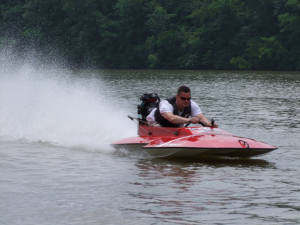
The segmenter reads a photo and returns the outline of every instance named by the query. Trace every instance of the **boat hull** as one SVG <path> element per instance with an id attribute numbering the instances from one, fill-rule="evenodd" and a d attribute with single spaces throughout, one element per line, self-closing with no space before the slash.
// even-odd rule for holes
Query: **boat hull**
<path id="1" fill-rule="evenodd" d="M 150 156 L 160 158 L 172 157 L 179 158 L 196 158 L 206 156 L 244 157 L 252 157 L 265 154 L 277 149 L 277 147 L 252 139 L 235 136 L 223 130 L 216 128 L 213 129 L 200 127 L 184 128 L 170 128 L 163 130 L 161 128 L 145 127 L 140 128 L 140 135 L 135 137 L 126 138 L 111 144 L 115 149 L 121 149 L 119 148 L 130 150 L 146 151 Z"/>
<path id="2" fill-rule="evenodd" d="M 116 145 L 111 145 L 117 149 L 124 149 L 130 151 L 143 151 L 147 152 L 151 156 L 157 158 L 196 158 L 206 156 L 211 156 L 234 157 L 251 157 L 264 155 L 276 149 L 232 149 L 234 148 L 225 149 L 191 148 L 162 148 L 164 149 L 158 148 L 146 148 L 148 149 L 143 148 L 146 144 L 141 145 L 141 144 L 135 145 L 137 144 L 127 144 L 125 145 L 121 144 Z"/>
<path id="3" fill-rule="evenodd" d="M 173 157 L 175 158 L 180 157 L 195 158 L 205 156 L 214 156 L 235 157 L 252 157 L 265 154 L 270 152 L 274 150 L 272 149 L 246 149 L 248 150 L 242 149 L 210 149 L 190 148 L 169 148 L 171 149 L 156 150 L 152 150 L 148 149 L 146 150 L 151 156 L 156 157 Z"/>

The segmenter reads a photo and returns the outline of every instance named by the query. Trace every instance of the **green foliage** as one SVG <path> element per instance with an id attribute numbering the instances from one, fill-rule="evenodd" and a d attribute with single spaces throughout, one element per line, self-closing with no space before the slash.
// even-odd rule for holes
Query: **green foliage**
<path id="1" fill-rule="evenodd" d="M 286 1 L 285 6 L 283 12 L 279 15 L 278 16 L 279 26 L 281 29 L 279 35 L 278 33 L 278 38 L 280 38 L 281 43 L 285 48 L 286 50 L 290 52 L 287 64 L 288 65 L 288 69 L 293 70 L 300 70 L 300 45 L 299 41 L 300 33 L 300 4 L 298 0 L 290 0 Z"/>
<path id="2" fill-rule="evenodd" d="M 10 0 L 0 0 L 0 38 L 2 47 L 7 43 L 12 43 L 18 51 L 25 53 L 34 47 L 36 51 L 48 54 L 55 48 L 59 49 L 61 55 L 69 61 L 70 65 L 78 67 L 123 68 L 182 69 L 244 69 L 271 70 L 300 70 L 300 4 L 298 0 L 155 0 Z"/>
<path id="3" fill-rule="evenodd" d="M 251 69 L 251 65 L 250 62 L 249 62 L 242 57 L 240 56 L 236 57 L 233 57 L 230 61 L 230 62 L 235 68 L 243 70 L 247 70 Z"/>
<path id="4" fill-rule="evenodd" d="M 167 14 L 167 13 L 162 6 L 158 5 L 153 7 L 153 11 L 150 15 L 149 13 L 149 19 L 146 24 L 149 28 L 150 31 L 156 34 L 163 31 L 167 30 L 170 26 L 170 19 L 176 15 L 172 14 Z"/>
<path id="5" fill-rule="evenodd" d="M 281 62 L 285 62 L 285 58 L 288 56 L 288 52 L 280 43 L 275 36 L 269 38 L 265 37 L 258 39 L 257 38 L 253 39 L 249 42 L 248 47 L 244 56 L 234 57 L 230 61 L 236 68 L 241 69 L 255 69 L 264 70 L 262 69 L 272 70 L 273 68 L 277 69 L 284 70 L 284 64 Z"/>
<path id="6" fill-rule="evenodd" d="M 158 63 L 159 63 L 159 61 L 156 54 L 150 54 L 148 57 L 149 64 L 150 64 L 149 68 L 154 69 L 152 68 L 156 68 Z"/>

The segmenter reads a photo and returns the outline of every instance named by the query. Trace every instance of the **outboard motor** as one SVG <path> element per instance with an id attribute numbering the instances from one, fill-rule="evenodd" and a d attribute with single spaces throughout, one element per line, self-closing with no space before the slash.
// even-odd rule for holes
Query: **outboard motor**
<path id="1" fill-rule="evenodd" d="M 139 125 L 141 125 L 143 120 L 145 123 L 146 121 L 146 117 L 150 114 L 153 109 L 157 108 L 159 103 L 160 103 L 160 99 L 157 93 L 144 93 L 140 98 L 141 102 L 142 100 L 141 104 L 137 105 L 137 110 L 138 116 L 141 120 L 140 122 L 139 120 Z"/>

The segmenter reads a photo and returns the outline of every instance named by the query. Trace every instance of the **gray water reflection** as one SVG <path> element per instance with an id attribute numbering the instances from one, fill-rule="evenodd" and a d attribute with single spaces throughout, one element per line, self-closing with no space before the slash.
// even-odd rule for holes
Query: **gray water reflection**
<path id="1" fill-rule="evenodd" d="M 82 134 L 84 140 L 80 143 L 87 144 L 70 147 L 51 145 L 53 132 L 46 129 L 42 131 L 43 141 L 36 140 L 35 129 L 24 135 L 25 141 L 20 139 L 0 143 L 0 186 L 0 223 L 7 224 L 181 224 L 300 224 L 300 178 L 299 174 L 300 146 L 299 142 L 300 124 L 300 74 L 292 72 L 211 71 L 117 70 L 86 70 L 84 71 L 69 71 L 75 92 L 70 88 L 61 103 L 70 106 L 69 102 L 76 102 L 77 107 L 66 112 L 71 124 L 64 123 L 67 132 L 79 131 L 85 130 L 89 135 Z M 221 128 L 235 135 L 256 139 L 277 146 L 278 150 L 266 155 L 251 159 L 235 159 L 207 158 L 198 160 L 158 159 L 150 159 L 147 155 L 113 151 L 108 148 L 107 140 L 118 132 L 127 134 L 129 127 L 119 127 L 123 124 L 115 124 L 115 119 L 104 113 L 107 107 L 111 107 L 116 111 L 121 109 L 127 112 L 117 115 L 127 120 L 127 114 L 136 115 L 136 106 L 139 102 L 140 95 L 145 92 L 157 92 L 163 98 L 173 95 L 182 83 L 192 88 L 192 96 L 208 118 L 214 118 Z M 71 94 L 85 92 L 92 99 L 97 98 L 109 102 L 100 110 L 96 106 L 103 101 L 79 105 L 77 99 Z M 88 106 L 97 111 L 96 116 L 82 124 L 77 125 L 77 111 L 85 120 L 87 111 L 81 109 Z M 54 122 L 50 128 L 62 128 L 54 116 L 63 114 L 64 107 L 57 107 L 60 113 L 53 116 Z M 92 96 L 77 84 L 84 82 L 93 88 Z M 93 127 L 95 120 L 100 120 L 100 125 L 104 125 L 110 120 L 110 126 Z M 78 143 L 73 138 L 66 136 L 62 143 Z M 66 87 L 55 83 L 57 91 L 61 94 Z M 47 125 L 51 120 L 39 120 L 37 125 Z M 97 84 L 96 88 L 87 81 L 90 77 Z M 49 98 L 40 97 L 44 101 L 60 96 L 52 96 L 50 91 Z M 92 150 L 86 149 L 82 146 L 97 146 Z M 17 95 L 22 103 L 28 100 Z M 41 112 L 51 113 L 51 107 Z M 13 115 L 18 119 L 18 109 Z M 19 118 L 24 116 L 23 110 Z"/>
<path id="2" fill-rule="evenodd" d="M 139 189 L 139 191 L 134 191 L 130 192 L 132 197 L 138 202 L 144 203 L 140 208 L 132 210 L 144 214 L 151 215 L 158 219 L 167 223 L 184 224 L 219 224 L 221 220 L 223 224 L 249 224 L 267 222 L 271 224 L 286 221 L 294 222 L 299 221 L 298 208 L 295 204 L 300 205 L 294 200 L 291 202 L 282 202 L 286 197 L 280 196 L 280 192 L 286 188 L 286 184 L 276 184 L 276 192 L 273 185 L 274 179 L 272 174 L 277 170 L 273 163 L 258 159 L 250 160 L 238 160 L 210 159 L 199 162 L 195 162 L 176 160 L 169 160 L 153 159 L 151 160 L 140 160 L 136 165 L 139 171 L 138 175 L 140 178 L 138 182 L 133 182 L 133 190 Z M 259 175 L 263 173 L 263 177 Z M 292 207 L 293 211 L 289 211 Z"/>
<path id="3" fill-rule="evenodd" d="M 191 166 L 202 167 L 206 166 L 218 168 L 223 167 L 240 167 L 245 168 L 249 167 L 266 168 L 272 168 L 276 169 L 276 165 L 272 162 L 267 162 L 269 161 L 261 159 L 241 158 L 237 158 L 215 157 L 211 157 L 207 156 L 209 157 L 204 157 L 197 159 L 180 159 L 176 158 L 162 159 L 148 159 L 140 160 L 140 162 L 144 162 L 143 164 L 162 165 L 167 164 L 171 165 L 175 165 L 185 167 Z"/>

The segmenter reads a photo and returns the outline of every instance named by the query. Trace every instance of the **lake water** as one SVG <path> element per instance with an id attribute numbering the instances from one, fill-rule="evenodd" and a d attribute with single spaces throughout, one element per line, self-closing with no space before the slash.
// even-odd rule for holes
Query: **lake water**
<path id="1" fill-rule="evenodd" d="M 284 224 L 300 224 L 300 72 L 208 71 L 136 70 L 47 70 L 21 67 L 1 69 L 0 80 L 0 224 L 68 224 L 72 225 L 113 224 Z M 136 105 L 140 103 L 139 97 L 146 92 L 157 92 L 162 99 L 175 94 L 180 85 L 187 85 L 191 87 L 193 100 L 197 102 L 208 119 L 212 118 L 218 123 L 220 128 L 236 135 L 255 139 L 277 146 L 277 150 L 266 155 L 249 159 L 230 159 L 212 158 L 195 161 L 191 160 L 152 159 L 143 152 L 139 153 L 113 150 L 109 144 L 122 138 L 136 135 L 136 124 L 127 118 L 128 115 L 136 116 Z"/>

